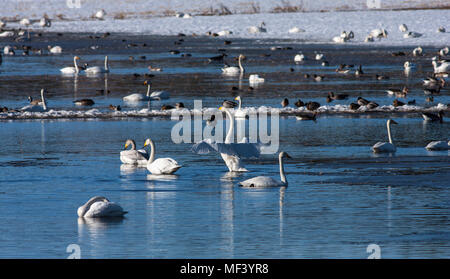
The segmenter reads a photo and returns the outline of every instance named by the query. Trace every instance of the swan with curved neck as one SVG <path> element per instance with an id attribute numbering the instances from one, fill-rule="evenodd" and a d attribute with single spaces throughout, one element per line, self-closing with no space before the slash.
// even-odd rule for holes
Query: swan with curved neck
<path id="1" fill-rule="evenodd" d="M 109 71 L 108 56 L 105 56 L 104 67 L 105 68 L 102 68 L 98 66 L 90 67 L 84 70 L 88 74 L 109 73 Z"/>
<path id="2" fill-rule="evenodd" d="M 260 176 L 256 177 L 240 182 L 240 186 L 245 187 L 257 188 L 266 187 L 277 187 L 288 186 L 288 183 L 284 170 L 283 158 L 292 158 L 285 152 L 280 152 L 278 158 L 279 156 L 279 164 L 280 180 L 277 180 L 271 177 L 264 176 Z"/>
<path id="3" fill-rule="evenodd" d="M 77 60 L 81 59 L 77 56 L 74 56 L 74 60 L 73 58 L 74 63 L 74 67 L 66 67 L 59 70 L 64 74 L 78 74 L 80 71 L 79 67 L 77 63 Z"/>
<path id="4" fill-rule="evenodd" d="M 124 149 L 126 149 L 130 146 L 131 146 L 131 150 L 124 150 L 120 152 L 120 159 L 123 164 L 142 165 L 146 165 L 149 158 L 149 155 L 146 150 L 136 150 L 136 146 L 135 141 L 131 139 L 127 139 L 125 143 L 125 145 Z"/>
<path id="5" fill-rule="evenodd" d="M 46 102 L 44 95 L 45 89 L 41 89 L 41 101 L 33 101 L 31 97 L 29 97 L 30 103 L 30 104 L 20 109 L 21 111 L 36 112 L 45 112 L 48 110 Z"/>
<path id="6" fill-rule="evenodd" d="M 147 85 L 147 92 L 145 95 L 141 93 L 137 93 L 131 94 L 127 96 L 123 97 L 123 100 L 127 102 L 135 102 L 146 101 L 150 101 L 151 98 L 150 97 L 151 83 L 145 80 L 144 85 Z"/>
<path id="7" fill-rule="evenodd" d="M 149 138 L 144 142 L 144 147 L 150 145 L 151 149 L 151 151 L 147 164 L 147 169 L 153 174 L 159 175 L 160 174 L 172 174 L 176 172 L 177 170 L 181 168 L 181 166 L 174 159 L 170 158 L 159 158 L 155 160 L 155 155 L 156 151 L 154 142 Z"/>
<path id="8" fill-rule="evenodd" d="M 433 69 L 434 69 L 434 73 L 446 73 L 450 72 L 450 64 L 449 62 L 445 62 L 441 63 L 442 64 L 438 66 L 436 61 L 432 61 Z"/>
<path id="9" fill-rule="evenodd" d="M 111 202 L 106 198 L 102 196 L 95 196 L 83 205 L 78 208 L 77 213 L 79 217 L 84 218 L 88 218 L 111 217 L 123 217 L 127 212 L 123 210 L 121 206 L 115 203 Z"/>
<path id="10" fill-rule="evenodd" d="M 243 110 L 242 109 L 242 100 L 241 96 L 237 96 L 235 99 L 237 102 L 238 100 L 238 108 L 239 109 L 235 110 L 234 115 L 235 118 L 246 118 L 247 113 Z"/>
<path id="11" fill-rule="evenodd" d="M 388 121 L 387 119 L 387 129 L 389 142 L 377 142 L 372 148 L 373 152 L 376 153 L 392 153 L 396 152 L 396 146 L 394 145 L 391 133 L 391 124 L 399 124 L 393 120 L 389 119 Z"/>
<path id="12" fill-rule="evenodd" d="M 241 157 L 259 157 L 260 153 L 258 146 L 258 144 L 245 142 L 233 143 L 234 125 L 235 118 L 230 111 L 226 108 L 222 106 L 218 109 L 225 112 L 230 123 L 226 136 L 224 143 L 218 143 L 210 139 L 207 139 L 197 143 L 192 147 L 192 152 L 199 154 L 206 154 L 212 151 L 219 152 L 230 172 L 247 172 L 248 170 L 241 165 Z"/>
<path id="13" fill-rule="evenodd" d="M 240 67 L 232 66 L 227 66 L 221 69 L 224 74 L 239 74 L 239 73 L 243 74 L 245 71 L 242 65 L 241 61 L 244 56 L 241 54 L 240 53 L 238 60 L 238 66 Z"/>

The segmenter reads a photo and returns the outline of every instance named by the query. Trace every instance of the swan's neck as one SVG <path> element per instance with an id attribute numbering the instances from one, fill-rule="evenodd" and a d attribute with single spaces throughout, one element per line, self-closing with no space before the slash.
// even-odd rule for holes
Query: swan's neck
<path id="1" fill-rule="evenodd" d="M 148 162 L 151 163 L 154 161 L 155 153 L 156 152 L 154 143 L 151 139 L 149 140 L 150 142 L 151 151 L 150 156 Z"/>
<path id="2" fill-rule="evenodd" d="M 389 141 L 389 143 L 393 144 L 393 140 L 392 139 L 390 125 L 390 120 L 387 124 L 387 129 Z"/>
<path id="3" fill-rule="evenodd" d="M 241 57 L 239 57 L 238 62 L 241 74 L 242 73 L 244 73 L 244 69 L 241 62 Z"/>
<path id="4" fill-rule="evenodd" d="M 242 102 L 240 97 L 238 100 L 239 102 L 239 107 L 238 107 L 240 111 L 241 109 Z"/>
<path id="5" fill-rule="evenodd" d="M 95 203 L 101 201 L 106 202 L 110 201 L 108 199 L 104 197 L 97 196 L 92 198 L 89 201 L 81 207 L 79 208 L 78 213 L 79 217 L 84 217 L 84 216 L 88 210 L 89 211 L 91 205 Z"/>
<path id="6" fill-rule="evenodd" d="M 42 105 L 44 110 L 47 110 L 47 107 L 46 102 L 44 96 L 44 91 L 42 88 L 41 93 L 41 97 Z"/>
<path id="7" fill-rule="evenodd" d="M 283 183 L 287 184 L 287 182 L 284 170 L 283 158 L 281 155 L 279 158 L 280 175 L 280 179 Z"/>
<path id="8" fill-rule="evenodd" d="M 227 114 L 227 118 L 229 118 L 230 124 L 229 129 L 228 129 L 225 141 L 225 143 L 232 143 L 234 127 L 234 118 L 232 114 L 227 110 L 225 110 L 226 114 Z"/>
<path id="9" fill-rule="evenodd" d="M 108 65 L 109 67 L 108 62 L 108 56 L 105 56 L 105 60 L 104 65 L 105 70 L 108 70 L 109 69 Z"/>
<path id="10" fill-rule="evenodd" d="M 77 60 L 78 59 L 74 58 L 74 64 L 76 72 L 77 73 L 79 73 L 79 69 L 77 64 Z"/>
<path id="11" fill-rule="evenodd" d="M 146 96 L 149 97 L 150 97 L 151 84 L 148 84 L 148 86 Z"/>

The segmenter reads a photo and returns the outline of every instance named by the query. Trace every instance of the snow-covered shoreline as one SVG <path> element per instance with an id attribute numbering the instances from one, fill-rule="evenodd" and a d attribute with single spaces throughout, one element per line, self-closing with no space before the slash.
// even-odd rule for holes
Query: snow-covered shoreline
<path id="1" fill-rule="evenodd" d="M 450 28 L 448 18 L 450 18 L 450 10 L 421 10 L 383 11 L 370 10 L 366 11 L 290 13 L 239 14 L 222 16 L 195 16 L 191 18 L 163 17 L 139 18 L 117 20 L 113 18 L 107 18 L 103 20 L 55 20 L 47 31 L 62 32 L 81 32 L 92 33 L 112 32 L 143 35 L 177 35 L 181 33 L 188 35 L 194 34 L 199 35 L 204 35 L 208 32 L 217 33 L 221 31 L 231 31 L 232 33 L 222 37 L 227 38 L 267 39 L 290 39 L 308 43 L 333 43 L 333 37 L 340 35 L 342 31 L 353 31 L 355 37 L 345 44 L 359 44 L 381 46 L 445 46 L 450 45 Z M 376 39 L 372 42 L 363 42 L 372 29 L 383 28 L 388 32 L 387 38 Z M 411 31 L 423 34 L 417 38 L 404 38 L 404 33 L 399 30 L 400 24 L 406 24 Z M 254 33 L 249 32 L 249 26 L 259 26 L 263 21 L 268 32 Z M 291 34 L 289 30 L 296 27 L 305 31 Z M 9 27 L 20 27 L 17 22 L 10 22 Z M 439 27 L 447 28 L 447 32 L 437 32 Z"/>

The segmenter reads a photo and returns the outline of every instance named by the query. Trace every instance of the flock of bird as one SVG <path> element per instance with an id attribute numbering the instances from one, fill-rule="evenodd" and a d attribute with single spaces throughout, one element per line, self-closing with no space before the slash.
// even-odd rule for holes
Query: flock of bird
<path id="1" fill-rule="evenodd" d="M 237 143 L 233 143 L 233 130 L 236 119 L 244 119 L 248 116 L 242 105 L 242 97 L 238 96 L 232 101 L 224 100 L 219 110 L 225 113 L 230 123 L 224 142 L 217 142 L 211 139 L 206 139 L 193 145 L 191 149 L 195 154 L 219 153 L 225 164 L 230 172 L 248 172 L 242 162 L 242 158 L 259 157 L 263 146 L 259 143 L 249 143 L 247 138 Z M 123 164 L 144 167 L 151 173 L 155 175 L 166 175 L 173 174 L 183 167 L 175 159 L 167 157 L 155 159 L 156 150 L 154 140 L 147 138 L 142 149 L 137 149 L 135 140 L 130 139 L 126 140 L 124 150 L 120 152 L 120 159 Z M 431 96 L 440 92 L 450 71 L 450 62 L 444 58 L 449 52 L 449 47 L 440 50 L 437 57 L 432 58 L 433 74 L 423 80 L 426 94 Z M 127 213 L 118 205 L 103 197 L 95 196 L 78 209 L 78 217 L 91 217 L 122 216 Z M 250 188 L 287 186 L 288 182 L 284 170 L 284 158 L 292 158 L 284 151 L 278 153 L 280 180 L 265 176 L 259 176 L 240 182 L 240 186 Z M 110 73 L 111 69 L 106 55 L 103 67 L 99 66 L 89 67 L 87 63 L 83 65 L 78 64 L 80 56 L 73 56 L 73 66 L 61 68 L 60 72 L 65 75 L 92 74 Z M 123 97 L 123 102 L 144 102 L 169 99 L 170 95 L 168 91 L 151 91 L 151 81 L 144 81 L 147 88 L 147 93 L 134 93 Z M 386 123 L 387 127 L 388 142 L 378 142 L 372 146 L 371 150 L 375 153 L 395 153 L 396 149 L 391 132 L 391 126 L 399 123 L 389 118 Z M 300 99 L 293 104 L 298 108 L 304 107 L 312 113 L 297 113 L 296 118 L 300 120 L 316 120 L 321 103 L 315 102 L 305 102 Z M 29 95 L 29 105 L 15 111 L 48 111 L 45 95 L 45 89 L 41 89 L 41 100 L 35 100 Z M 243 65 L 244 55 L 240 54 L 237 59 L 238 66 L 231 66 L 226 64 L 221 70 L 224 75 L 242 75 L 246 72 Z M 361 108 L 374 109 L 380 105 L 372 101 L 359 97 L 348 106 L 352 110 L 357 110 Z M 354 70 L 355 76 L 365 75 L 360 64 L 355 71 L 353 65 L 341 64 L 335 71 L 339 74 L 347 74 Z M 434 141 L 425 146 L 429 150 L 450 150 L 450 141 Z M 366 40 L 371 41 L 387 37 L 388 33 L 384 28 L 372 30 Z M 425 112 L 421 114 L 426 121 L 436 121 L 443 122 L 444 111 L 440 111 L 436 114 Z M 345 100 L 349 98 L 348 94 L 338 94 L 330 91 L 326 97 L 327 104 L 336 100 Z M 340 36 L 332 38 L 334 42 L 340 43 L 349 41 L 354 38 L 354 33 L 343 31 Z M 398 98 L 405 98 L 408 93 L 408 87 L 401 89 L 387 89 L 387 93 Z M 248 78 L 250 85 L 265 82 L 265 79 L 257 74 L 250 74 Z M 267 32 L 266 26 L 264 22 L 259 26 L 248 27 L 248 32 L 253 33 Z M 399 28 L 405 33 L 404 37 L 420 37 L 420 33 L 409 31 L 406 25 L 402 24 Z M 74 100 L 74 105 L 85 106 L 91 106 L 96 103 L 91 99 Z M 16 42 L 31 38 L 28 30 L 19 30 Z M 316 53 L 314 59 L 321 62 L 324 67 L 329 65 L 323 53 Z M 180 102 L 174 106 L 164 105 L 161 110 L 184 109 L 184 104 Z M 301 63 L 308 59 L 303 53 L 299 53 L 294 56 L 294 63 Z M 47 16 L 38 21 L 41 27 L 51 27 L 51 21 Z M 58 46 L 48 46 L 49 53 L 58 54 L 63 52 L 62 47 Z M 304 77 L 319 82 L 323 80 L 325 76 L 304 74 Z M 3 50 L 3 55 L 14 55 L 14 48 L 6 45 Z M 405 71 L 412 71 L 416 66 L 407 60 L 404 64 Z M 228 30 L 223 30 L 216 34 L 210 32 L 212 36 L 225 36 L 233 33 Z M 209 61 L 223 61 L 225 54 L 209 57 Z M 93 17 L 103 21 L 106 11 L 100 10 Z M 419 47 L 412 51 L 414 56 L 423 56 L 423 49 Z M 15 32 L 11 31 L 2 31 L 0 37 L 14 36 Z M 28 28 L 32 23 L 29 19 L 23 19 L 19 23 Z M 396 98 L 393 103 L 395 107 L 406 105 Z M 281 103 L 282 107 L 289 107 L 289 101 L 286 97 Z M 215 126 L 214 114 L 207 122 L 208 125 Z M 304 32 L 299 28 L 290 28 L 289 33 Z M 390 77 L 379 75 L 375 75 L 376 80 L 388 79 Z M 177 14 L 177 17 L 190 18 L 190 14 Z M 149 71 L 162 71 L 162 69 L 149 66 Z M 120 110 L 120 106 L 109 105 L 111 110 Z M 0 108 L 2 112 L 13 111 L 6 108 Z M 0 28 L 4 28 L 6 23 L 0 21 Z M 24 53 L 28 53 L 31 49 L 25 46 Z M 405 53 L 397 52 L 394 56 L 401 56 Z M 150 153 L 145 150 L 146 146 L 150 146 Z M 442 26 L 438 31 L 445 32 Z M 414 104 L 411 100 L 408 104 Z"/>

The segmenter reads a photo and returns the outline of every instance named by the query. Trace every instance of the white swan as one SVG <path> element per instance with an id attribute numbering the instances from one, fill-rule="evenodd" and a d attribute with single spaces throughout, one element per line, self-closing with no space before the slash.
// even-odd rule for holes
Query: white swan
<path id="1" fill-rule="evenodd" d="M 233 32 L 229 30 L 223 30 L 221 31 L 220 31 L 217 33 L 219 37 L 220 36 L 225 36 L 233 34 Z"/>
<path id="2" fill-rule="evenodd" d="M 249 77 L 249 83 L 251 84 L 258 83 L 262 83 L 266 80 L 263 78 L 259 77 L 259 75 L 255 74 L 251 74 Z"/>
<path id="3" fill-rule="evenodd" d="M 40 19 L 39 24 L 39 26 L 44 27 L 51 27 L 51 20 L 46 16 L 44 16 L 44 17 Z"/>
<path id="4" fill-rule="evenodd" d="M 150 91 L 151 87 L 150 82 L 146 81 L 145 80 L 144 85 L 147 85 L 147 93 L 145 94 L 137 93 L 131 94 L 122 98 L 126 102 L 132 102 L 149 101 L 150 99 Z"/>
<path id="5" fill-rule="evenodd" d="M 22 18 L 24 19 L 21 19 L 19 23 L 20 23 L 20 25 L 28 26 L 31 25 L 31 21 L 27 18 Z"/>
<path id="6" fill-rule="evenodd" d="M 176 172 L 177 170 L 181 168 L 181 164 L 180 166 L 174 159 L 170 158 L 162 158 L 154 159 L 156 150 L 155 151 L 155 146 L 153 142 L 149 137 L 144 143 L 144 147 L 150 145 L 151 147 L 151 151 L 149 159 L 147 163 L 147 169 L 148 169 L 150 173 L 157 175 L 162 174 L 172 174 Z"/>
<path id="7" fill-rule="evenodd" d="M 423 49 L 419 46 L 420 47 L 415 48 L 412 53 L 413 53 L 413 56 L 419 56 L 423 55 Z"/>
<path id="8" fill-rule="evenodd" d="M 142 165 L 146 165 L 148 161 L 149 157 L 149 155 L 146 150 L 142 149 L 140 150 L 136 150 L 136 146 L 135 141 L 131 139 L 127 139 L 125 143 L 125 147 L 123 148 L 127 149 L 131 144 L 131 149 L 129 150 L 124 150 L 120 152 L 120 159 L 123 164 Z"/>
<path id="9" fill-rule="evenodd" d="M 297 62 L 301 62 L 305 60 L 306 59 L 304 54 L 300 53 L 301 54 L 296 54 L 294 58 L 294 61 Z"/>
<path id="10" fill-rule="evenodd" d="M 439 55 L 442 56 L 446 56 L 450 51 L 449 47 L 445 47 L 439 50 Z"/>
<path id="11" fill-rule="evenodd" d="M 407 28 L 406 24 L 402 24 L 399 26 L 399 30 L 402 32 L 407 32 L 408 30 L 408 26 Z"/>
<path id="12" fill-rule="evenodd" d="M 370 32 L 370 35 L 374 38 L 378 38 L 380 39 L 384 37 L 385 38 L 387 37 L 388 33 L 385 29 L 381 28 L 377 29 L 375 29 Z"/>
<path id="13" fill-rule="evenodd" d="M 425 147 L 426 149 L 431 151 L 446 150 L 450 150 L 450 140 L 449 142 L 445 141 L 432 141 Z"/>
<path id="14" fill-rule="evenodd" d="M 81 59 L 77 56 L 74 56 L 74 67 L 69 67 L 61 68 L 60 71 L 64 74 L 78 74 L 80 71 L 79 67 L 77 63 L 77 60 Z"/>
<path id="15" fill-rule="evenodd" d="M 377 142 L 372 148 L 373 152 L 376 153 L 392 153 L 396 152 L 396 147 L 393 142 L 391 134 L 390 125 L 393 124 L 399 124 L 393 120 L 389 119 L 388 121 L 387 119 L 387 130 L 388 134 L 389 142 Z"/>
<path id="16" fill-rule="evenodd" d="M 324 59 L 324 55 L 321 53 L 317 53 L 315 57 L 316 60 L 320 60 Z"/>
<path id="17" fill-rule="evenodd" d="M 242 60 L 243 56 L 241 53 L 238 58 L 238 63 L 239 67 L 235 66 L 226 66 L 223 68 L 222 69 L 222 73 L 225 74 L 235 74 L 244 73 L 245 70 L 244 69 L 241 63 L 241 58 Z"/>
<path id="18" fill-rule="evenodd" d="M 285 175 L 283 162 L 283 158 L 292 158 L 285 152 L 281 152 L 280 151 L 279 156 L 280 179 L 281 180 L 277 180 L 271 177 L 264 176 L 260 176 L 256 177 L 240 182 L 240 186 L 245 187 L 253 187 L 257 188 L 268 187 L 279 187 L 288 186 L 288 182 Z"/>
<path id="19" fill-rule="evenodd" d="M 407 61 L 404 63 L 404 67 L 405 71 L 410 71 L 414 69 L 415 69 L 416 65 L 408 61 Z"/>
<path id="20" fill-rule="evenodd" d="M 267 30 L 268 29 L 264 28 L 265 24 L 263 21 L 258 28 L 258 26 L 252 26 L 248 28 L 248 32 L 251 33 L 256 33 L 267 32 Z"/>
<path id="21" fill-rule="evenodd" d="M 305 30 L 297 27 L 292 27 L 294 28 L 289 29 L 288 32 L 289 33 L 291 34 L 296 33 L 305 32 Z"/>
<path id="22" fill-rule="evenodd" d="M 235 118 L 246 118 L 247 113 L 243 110 L 242 109 L 242 100 L 240 96 L 238 96 L 234 99 L 239 102 L 239 105 L 237 110 L 235 110 L 234 115 Z"/>
<path id="23" fill-rule="evenodd" d="M 14 36 L 14 32 L 12 31 L 4 31 L 0 33 L 0 38 L 9 37 L 10 37 Z"/>
<path id="24" fill-rule="evenodd" d="M 244 172 L 249 171 L 241 165 L 241 157 L 259 157 L 260 153 L 259 144 L 249 143 L 232 143 L 233 134 L 234 126 L 234 118 L 230 111 L 224 107 L 220 107 L 219 110 L 225 111 L 230 122 L 229 128 L 227 132 L 226 138 L 224 143 L 219 143 L 215 142 L 211 139 L 206 139 L 200 142 L 195 144 L 192 148 L 192 152 L 199 154 L 206 154 L 212 151 L 215 151 L 219 153 L 227 166 L 230 172 Z"/>
<path id="25" fill-rule="evenodd" d="M 445 62 L 441 63 L 442 64 L 438 66 L 436 61 L 432 61 L 432 63 L 434 70 L 435 73 L 441 73 L 450 72 L 450 64 L 449 62 Z"/>
<path id="26" fill-rule="evenodd" d="M 77 213 L 79 217 L 84 218 L 89 218 L 112 217 L 123 217 L 127 212 L 123 210 L 121 206 L 113 202 L 110 202 L 107 198 L 100 196 L 95 196 L 83 205 L 77 209 Z"/>
<path id="27" fill-rule="evenodd" d="M 53 54 L 58 54 L 62 53 L 62 47 L 58 46 L 51 47 L 49 44 L 48 48 L 49 52 Z"/>
<path id="28" fill-rule="evenodd" d="M 100 20 L 104 20 L 104 18 L 106 14 L 105 10 L 101 9 L 102 10 L 97 11 L 94 16 L 96 18 Z"/>
<path id="29" fill-rule="evenodd" d="M 99 66 L 90 67 L 86 69 L 85 68 L 85 73 L 88 74 L 95 74 L 104 73 L 108 73 L 110 72 L 109 67 L 108 60 L 108 56 L 105 56 L 104 64 L 104 68 L 99 67 Z"/>
<path id="30" fill-rule="evenodd" d="M 21 111 L 32 112 L 45 112 L 48 110 L 46 101 L 44 97 L 44 95 L 45 89 L 41 89 L 41 102 L 35 103 L 31 103 L 28 105 L 20 109 Z"/>

